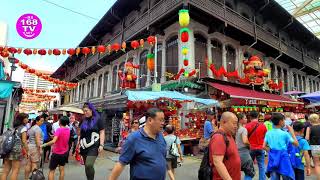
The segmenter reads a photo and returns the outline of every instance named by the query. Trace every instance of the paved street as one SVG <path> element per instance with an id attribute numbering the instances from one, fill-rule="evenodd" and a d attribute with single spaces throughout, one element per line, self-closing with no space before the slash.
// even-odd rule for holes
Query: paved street
<path id="1" fill-rule="evenodd" d="M 114 153 L 110 152 L 104 152 L 97 160 L 95 165 L 96 175 L 96 180 L 102 180 L 107 179 L 111 171 L 115 161 L 118 159 L 118 155 Z M 176 172 L 176 180 L 197 180 L 197 172 L 200 165 L 200 159 L 195 157 L 186 157 L 182 167 L 179 167 Z M 69 164 L 66 167 L 66 173 L 65 180 L 86 180 L 85 176 L 84 167 L 77 162 L 71 159 Z M 118 180 L 129 180 L 129 168 L 127 167 L 124 172 Z M 45 164 L 44 172 L 47 177 L 48 171 L 48 164 Z M 23 180 L 23 175 L 24 171 L 21 171 L 19 179 Z M 306 178 L 311 180 L 315 179 L 315 176 Z M 58 179 L 58 170 L 56 173 L 56 179 Z M 254 179 L 257 180 L 258 178 L 258 174 Z"/>

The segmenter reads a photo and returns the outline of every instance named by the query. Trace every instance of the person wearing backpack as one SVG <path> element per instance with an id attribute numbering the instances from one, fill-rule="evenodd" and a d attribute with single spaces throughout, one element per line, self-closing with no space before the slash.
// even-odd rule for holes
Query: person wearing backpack
<path id="1" fill-rule="evenodd" d="M 300 146 L 296 147 L 291 144 L 288 149 L 289 151 L 289 155 L 294 169 L 295 175 L 296 180 L 304 180 L 305 178 L 305 165 L 306 167 L 306 175 L 308 176 L 312 175 L 311 174 L 310 157 L 308 151 L 311 149 L 306 139 L 303 138 L 304 134 L 304 123 L 298 121 L 294 122 L 293 127 L 296 137 Z"/>
<path id="2" fill-rule="evenodd" d="M 164 137 L 167 147 L 166 146 L 167 152 L 167 157 L 166 155 L 167 165 L 167 170 L 170 180 L 174 180 L 175 179 L 174 174 L 174 169 L 177 168 L 177 158 L 179 157 L 181 163 L 183 160 L 183 155 L 181 149 L 181 145 L 180 147 L 181 142 L 179 138 L 180 137 L 175 136 L 174 133 L 174 128 L 172 125 L 168 125 L 165 127 L 165 131 L 169 134 L 168 135 Z"/>
<path id="3" fill-rule="evenodd" d="M 4 156 L 4 162 L 3 171 L 1 176 L 1 180 L 5 180 L 9 177 L 10 171 L 12 171 L 11 176 L 11 180 L 17 180 L 17 179 L 19 172 L 20 167 L 20 163 L 22 159 L 22 154 L 21 152 L 23 148 L 26 152 L 28 152 L 27 139 L 27 129 L 25 126 L 28 122 L 28 115 L 24 113 L 19 113 L 21 114 L 18 114 L 14 121 L 13 126 L 15 132 L 14 133 L 14 144 L 12 149 L 10 153 Z"/>
<path id="4" fill-rule="evenodd" d="M 60 173 L 59 179 L 62 180 L 64 179 L 64 167 L 67 162 L 68 158 L 69 147 L 70 129 L 66 127 L 69 123 L 69 119 L 67 116 L 63 116 L 59 121 L 60 127 L 55 132 L 53 140 L 49 141 L 49 142 L 42 145 L 42 147 L 52 146 L 50 145 L 54 144 L 50 161 L 49 166 L 50 172 L 49 170 L 48 180 L 54 180 L 54 176 L 55 170 L 59 165 L 59 169 Z"/>
<path id="5" fill-rule="evenodd" d="M 224 112 L 221 117 L 219 130 L 212 135 L 211 140 L 209 145 L 210 159 L 210 164 L 212 168 L 212 180 L 241 180 L 241 162 L 236 143 L 233 137 L 236 133 L 238 128 L 238 120 L 235 114 L 231 112 Z"/>
<path id="6" fill-rule="evenodd" d="M 263 147 L 269 152 L 268 156 L 267 175 L 270 176 L 271 174 L 271 180 L 279 180 L 281 176 L 283 180 L 291 180 L 289 179 L 295 180 L 295 176 L 294 171 L 292 167 L 291 162 L 288 151 L 288 144 L 292 144 L 298 148 L 299 144 L 297 140 L 294 132 L 291 126 L 286 126 L 290 134 L 286 131 L 282 130 L 285 125 L 285 116 L 280 113 L 273 113 L 271 119 L 272 123 L 274 124 L 274 128 L 266 133 L 264 142 Z"/>
<path id="7" fill-rule="evenodd" d="M 49 118 L 49 115 L 45 113 L 44 112 L 41 116 L 44 120 L 43 124 L 40 127 L 43 133 L 43 143 L 46 143 L 52 140 L 52 135 L 53 137 L 52 131 L 52 127 L 51 123 L 48 122 Z M 43 148 L 43 158 L 45 163 L 49 162 L 50 152 L 51 152 L 51 148 L 50 146 Z"/>

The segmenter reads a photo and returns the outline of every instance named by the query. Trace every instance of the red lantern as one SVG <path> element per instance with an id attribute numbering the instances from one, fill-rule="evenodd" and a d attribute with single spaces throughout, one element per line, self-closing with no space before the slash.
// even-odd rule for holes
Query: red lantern
<path id="1" fill-rule="evenodd" d="M 17 64 L 19 63 L 19 60 L 17 59 L 15 59 L 14 63 Z"/>
<path id="2" fill-rule="evenodd" d="M 21 68 L 23 69 L 27 69 L 28 67 L 29 66 L 25 64 L 21 64 Z"/>
<path id="3" fill-rule="evenodd" d="M 35 73 L 35 69 L 29 69 L 29 73 Z"/>
<path id="4" fill-rule="evenodd" d="M 50 92 L 54 92 L 54 89 L 50 89 Z"/>
<path id="5" fill-rule="evenodd" d="M 54 49 L 53 52 L 53 54 L 57 56 L 61 54 L 61 51 L 58 49 Z"/>
<path id="6" fill-rule="evenodd" d="M 73 56 L 76 52 L 77 51 L 73 48 L 71 48 L 67 50 L 67 53 L 70 55 L 68 56 Z"/>
<path id="7" fill-rule="evenodd" d="M 185 31 L 181 33 L 181 41 L 185 43 L 186 41 L 187 43 L 189 39 L 189 35 L 187 31 Z"/>
<path id="8" fill-rule="evenodd" d="M 38 54 L 41 55 L 46 55 L 46 50 L 44 49 L 40 49 L 39 51 L 38 49 Z"/>
<path id="9" fill-rule="evenodd" d="M 114 43 L 111 47 L 112 50 L 116 52 L 120 50 L 120 44 L 118 43 Z"/>
<path id="10" fill-rule="evenodd" d="M 128 101 L 127 104 L 128 109 L 132 109 L 133 107 L 133 102 L 132 101 Z"/>
<path id="11" fill-rule="evenodd" d="M 5 58 L 8 57 L 9 57 L 9 53 L 6 51 L 2 51 L 0 55 Z"/>
<path id="12" fill-rule="evenodd" d="M 155 37 L 156 36 L 149 36 L 147 39 L 148 43 L 152 46 L 154 45 L 156 40 Z"/>
<path id="13" fill-rule="evenodd" d="M 35 74 L 40 77 L 41 75 L 42 77 L 42 73 L 38 72 L 35 73 Z"/>
<path id="14" fill-rule="evenodd" d="M 32 54 L 32 50 L 30 49 L 24 49 L 23 53 L 24 51 L 24 54 L 28 55 L 27 56 Z"/>
<path id="15" fill-rule="evenodd" d="M 188 66 L 189 61 L 187 60 L 189 59 L 184 59 L 183 64 L 185 65 L 183 66 Z"/>
<path id="16" fill-rule="evenodd" d="M 103 45 L 99 45 L 97 48 L 97 50 L 100 54 L 105 53 L 106 49 L 107 48 Z"/>
<path id="17" fill-rule="evenodd" d="M 126 48 L 126 42 L 122 42 L 121 48 L 123 49 L 121 50 L 125 52 Z"/>
<path id="18" fill-rule="evenodd" d="M 135 40 L 131 42 L 131 46 L 134 50 L 135 49 L 139 47 L 139 42 L 136 40 Z"/>
<path id="19" fill-rule="evenodd" d="M 12 54 L 18 53 L 16 52 L 19 50 L 15 49 L 17 48 L 11 47 L 7 49 L 9 50 L 8 51 Z"/>
<path id="20" fill-rule="evenodd" d="M 52 55 L 52 50 L 50 48 L 48 51 L 48 55 Z"/>
<path id="21" fill-rule="evenodd" d="M 89 54 L 91 50 L 89 49 L 91 48 L 86 47 L 82 48 L 82 51 L 81 51 L 86 57 L 88 53 Z"/>

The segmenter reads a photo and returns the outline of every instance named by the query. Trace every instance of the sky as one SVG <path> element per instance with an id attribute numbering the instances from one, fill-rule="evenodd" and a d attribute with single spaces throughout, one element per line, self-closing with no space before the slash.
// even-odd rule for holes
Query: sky
<path id="1" fill-rule="evenodd" d="M 77 46 L 110 8 L 116 0 L 96 0 L 92 1 L 84 0 L 25 0 L 0 0 L 1 3 L 0 22 L 4 22 L 8 25 L 7 46 L 17 47 L 40 48 L 73 48 Z M 20 15 L 31 13 L 36 15 L 40 18 L 42 25 L 42 30 L 39 36 L 34 39 L 30 40 L 25 39 L 19 36 L 16 29 L 16 23 Z M 67 55 L 58 57 L 45 55 L 47 56 L 32 55 L 28 56 L 24 55 L 17 55 L 16 58 L 35 69 L 46 70 L 54 72 L 66 59 Z M 93 19 L 83 16 L 46 2 L 47 1 L 54 3 L 66 8 L 87 15 L 96 19 Z M 19 69 L 12 75 L 15 80 L 17 77 L 19 82 L 23 74 L 23 70 Z"/>

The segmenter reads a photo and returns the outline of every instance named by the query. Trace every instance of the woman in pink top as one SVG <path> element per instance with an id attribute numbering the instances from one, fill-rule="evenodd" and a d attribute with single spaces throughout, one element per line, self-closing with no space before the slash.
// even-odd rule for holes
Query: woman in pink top
<path id="1" fill-rule="evenodd" d="M 50 146 L 50 145 L 54 144 L 50 161 L 49 166 L 50 171 L 49 172 L 48 179 L 50 180 L 54 180 L 54 176 L 55 170 L 59 165 L 60 176 L 59 179 L 62 180 L 64 179 L 64 167 L 68 159 L 69 140 L 70 136 L 70 128 L 66 127 L 69 123 L 69 118 L 66 116 L 62 116 L 59 121 L 60 127 L 55 132 L 53 140 L 49 142 L 42 145 L 42 147 Z"/>

